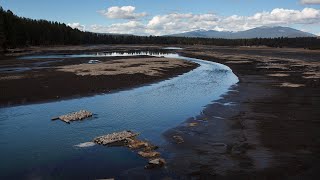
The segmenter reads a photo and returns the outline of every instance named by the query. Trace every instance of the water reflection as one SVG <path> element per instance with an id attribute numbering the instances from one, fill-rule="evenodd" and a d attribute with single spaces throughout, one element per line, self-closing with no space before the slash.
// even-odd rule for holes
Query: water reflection
<path id="1" fill-rule="evenodd" d="M 122 56 L 145 56 L 143 55 L 150 56 L 164 56 L 170 54 L 175 54 L 167 51 L 168 50 L 163 50 L 159 49 L 159 50 L 150 50 L 145 51 L 137 50 L 119 51 L 105 52 L 99 52 L 83 54 L 56 54 L 40 55 L 36 55 L 24 56 L 17 59 L 21 59 L 30 60 L 35 59 L 46 59 L 65 58 L 72 58 L 91 57 L 103 57 Z"/>

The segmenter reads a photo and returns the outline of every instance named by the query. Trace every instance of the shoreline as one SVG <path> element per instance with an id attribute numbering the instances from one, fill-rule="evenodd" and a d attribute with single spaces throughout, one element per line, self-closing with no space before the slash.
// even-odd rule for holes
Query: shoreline
<path id="1" fill-rule="evenodd" d="M 34 46 L 11 49 L 10 49 L 5 53 L 6 57 L 14 57 L 34 55 L 47 54 L 77 54 L 81 54 L 101 52 L 112 52 L 116 51 L 118 52 L 139 51 L 166 51 L 166 52 L 171 49 L 163 49 L 168 46 L 170 47 L 172 45 L 157 45 L 151 44 L 147 45 L 145 44 L 141 45 L 135 44 L 117 44 L 109 45 L 99 44 L 97 45 L 68 45 L 46 46 Z M 175 45 L 178 46 L 183 47 L 187 45 Z"/>
<path id="2" fill-rule="evenodd" d="M 208 49 L 190 48 L 180 53 L 188 57 L 197 58 L 220 63 L 229 66 L 239 79 L 239 83 L 235 86 L 220 100 L 206 106 L 199 116 L 187 120 L 179 126 L 168 130 L 163 135 L 169 143 L 165 148 L 174 154 L 169 161 L 169 168 L 177 172 L 184 178 L 210 178 L 225 179 L 234 178 L 247 179 L 253 176 L 259 178 L 271 178 L 282 179 L 302 177 L 311 177 L 319 175 L 320 166 L 316 162 L 320 157 L 316 154 L 320 151 L 319 143 L 316 139 L 320 138 L 318 119 L 320 115 L 318 111 L 320 104 L 319 77 L 315 75 L 310 77 L 303 75 L 308 70 L 317 70 L 320 66 L 316 56 L 308 61 L 299 59 L 293 59 L 294 51 L 287 55 L 288 60 L 282 56 L 281 50 L 275 49 L 280 52 L 279 56 L 270 56 L 270 53 L 256 52 L 251 54 L 247 52 L 242 54 L 240 49 L 232 53 L 233 47 L 225 51 L 219 48 L 207 46 Z M 276 66 L 265 68 L 258 68 L 266 63 L 270 63 L 272 59 Z M 183 143 L 178 143 L 174 137 L 178 136 L 183 139 Z M 291 66 L 286 69 L 280 65 Z"/>

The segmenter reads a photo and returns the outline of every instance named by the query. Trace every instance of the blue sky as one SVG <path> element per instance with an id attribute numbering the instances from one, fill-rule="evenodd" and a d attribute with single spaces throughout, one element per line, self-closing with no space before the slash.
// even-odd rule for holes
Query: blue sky
<path id="1" fill-rule="evenodd" d="M 0 3 L 3 8 L 12 10 L 17 15 L 31 18 L 52 20 L 66 23 L 73 27 L 88 31 L 103 32 L 131 33 L 145 35 L 149 34 L 158 35 L 182 32 L 199 29 L 209 29 L 233 31 L 237 31 L 244 30 L 264 25 L 270 26 L 279 25 L 293 27 L 305 31 L 317 34 L 320 34 L 320 0 L 215 0 L 0 0 Z"/>

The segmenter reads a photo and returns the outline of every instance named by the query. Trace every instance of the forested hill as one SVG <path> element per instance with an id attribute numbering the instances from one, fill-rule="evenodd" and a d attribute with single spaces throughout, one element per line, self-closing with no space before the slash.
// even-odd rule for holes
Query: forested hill
<path id="1" fill-rule="evenodd" d="M 236 39 L 222 39 L 200 38 L 177 37 L 155 36 L 144 36 L 122 35 L 101 34 L 89 32 L 83 32 L 77 29 L 73 29 L 65 24 L 63 23 L 53 22 L 45 20 L 35 20 L 16 16 L 13 12 L 4 10 L 0 6 L 0 51 L 10 48 L 29 46 L 63 45 L 94 44 L 180 44 L 193 45 L 197 44 L 225 46 L 256 46 L 263 45 L 273 47 L 296 47 L 314 49 L 320 49 L 320 39 L 312 37 L 298 38 L 272 38 Z"/>

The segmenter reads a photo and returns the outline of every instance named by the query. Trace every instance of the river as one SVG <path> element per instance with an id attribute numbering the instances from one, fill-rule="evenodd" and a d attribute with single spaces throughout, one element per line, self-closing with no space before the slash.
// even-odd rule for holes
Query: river
<path id="1" fill-rule="evenodd" d="M 231 69 L 221 64 L 180 56 L 174 53 L 160 53 L 143 52 L 137 53 L 103 53 L 79 55 L 63 55 L 63 58 L 78 57 L 117 56 L 128 56 L 143 55 L 164 56 L 170 58 L 177 58 L 198 63 L 199 67 L 182 75 L 156 83 L 118 92 L 62 101 L 17 106 L 4 108 L 0 108 L 0 170 L 0 178 L 21 179 L 33 179 L 37 178 L 48 179 L 90 179 L 123 176 L 128 170 L 136 168 L 143 168 L 147 161 L 128 149 L 120 147 L 89 146 L 92 144 L 80 144 L 90 141 L 97 136 L 117 131 L 130 130 L 140 133 L 139 139 L 146 139 L 159 146 L 159 150 L 165 158 L 170 156 L 170 152 L 163 152 L 160 147 L 167 142 L 162 137 L 163 132 L 182 123 L 188 118 L 198 116 L 206 105 L 218 99 L 229 90 L 231 86 L 237 83 L 238 79 Z M 66 124 L 60 121 L 50 121 L 51 117 L 77 111 L 81 109 L 87 109 L 95 114 L 93 118 L 83 121 Z M 61 58 L 61 55 L 55 56 L 37 56 L 43 58 Z M 24 59 L 31 59 L 36 57 L 32 56 Z"/>

